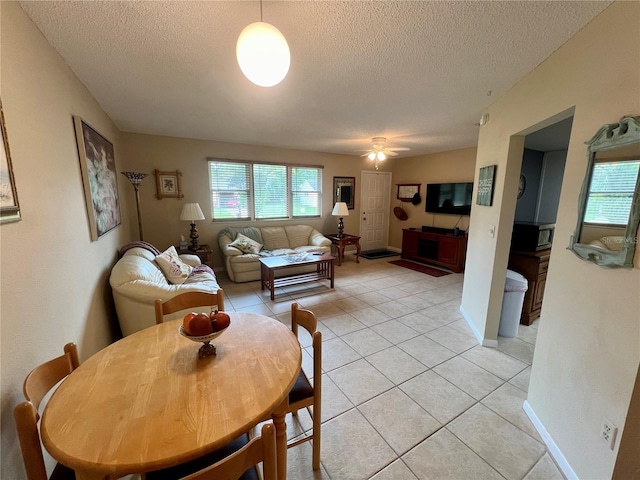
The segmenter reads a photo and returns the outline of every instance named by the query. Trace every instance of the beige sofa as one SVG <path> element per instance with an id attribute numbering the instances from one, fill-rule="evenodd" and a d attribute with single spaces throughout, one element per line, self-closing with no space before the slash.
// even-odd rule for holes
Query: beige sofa
<path id="1" fill-rule="evenodd" d="M 110 282 L 117 314 L 122 333 L 126 336 L 155 324 L 155 314 L 154 303 L 156 299 L 167 300 L 181 293 L 193 291 L 216 293 L 220 288 L 214 273 L 208 266 L 202 265 L 199 258 L 194 255 L 179 255 L 181 260 L 194 268 L 183 284 L 171 284 L 155 259 L 159 252 L 154 247 L 143 242 L 134 242 L 128 246 L 123 247 L 120 252 L 121 257 L 112 269 L 110 276 Z"/>
<path id="2" fill-rule="evenodd" d="M 330 252 L 331 248 L 331 241 L 309 225 L 291 225 L 293 226 L 263 227 L 250 227 L 226 228 L 219 233 L 218 240 L 225 264 L 226 271 L 230 279 L 235 282 L 244 282 L 260 280 L 260 257 L 288 255 L 297 253 Z M 237 237 L 239 233 L 263 245 L 258 253 L 246 253 L 231 245 Z M 299 273 L 293 269 L 286 274 Z M 302 271 L 310 267 L 301 267 Z"/>

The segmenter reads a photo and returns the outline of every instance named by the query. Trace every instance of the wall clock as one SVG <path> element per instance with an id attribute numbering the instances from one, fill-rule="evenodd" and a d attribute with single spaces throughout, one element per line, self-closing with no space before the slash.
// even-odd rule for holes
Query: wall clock
<path id="1" fill-rule="evenodd" d="M 526 188 L 526 180 L 525 176 L 522 174 L 520 175 L 519 184 L 517 198 L 520 199 L 524 193 Z"/>

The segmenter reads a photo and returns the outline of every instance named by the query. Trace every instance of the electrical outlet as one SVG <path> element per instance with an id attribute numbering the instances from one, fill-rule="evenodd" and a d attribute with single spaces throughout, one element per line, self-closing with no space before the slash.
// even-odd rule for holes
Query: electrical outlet
<path id="1" fill-rule="evenodd" d="M 616 437 L 618 431 L 618 427 L 616 426 L 610 421 L 605 417 L 603 417 L 600 435 L 603 440 L 608 444 L 611 450 L 614 450 Z"/>

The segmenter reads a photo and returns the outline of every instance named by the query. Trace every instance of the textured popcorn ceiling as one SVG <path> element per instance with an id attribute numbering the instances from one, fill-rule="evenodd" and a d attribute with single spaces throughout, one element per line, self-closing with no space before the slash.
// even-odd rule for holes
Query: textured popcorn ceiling
<path id="1" fill-rule="evenodd" d="M 269 89 L 256 86 L 243 77 L 235 58 L 235 43 L 243 27 L 260 19 L 259 1 L 82 1 L 21 1 L 21 6 L 122 131 L 350 154 L 369 148 L 372 136 L 387 136 L 389 146 L 404 146 L 412 148 L 401 157 L 476 145 L 481 111 L 496 100 L 610 4 L 610 1 L 299 1 L 264 1 L 263 20 L 276 26 L 285 36 L 291 49 L 291 68 L 283 83 Z"/>

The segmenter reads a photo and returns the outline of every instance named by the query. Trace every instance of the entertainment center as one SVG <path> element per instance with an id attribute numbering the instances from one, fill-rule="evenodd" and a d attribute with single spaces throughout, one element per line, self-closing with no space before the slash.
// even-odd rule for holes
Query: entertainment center
<path id="1" fill-rule="evenodd" d="M 461 273 L 464 269 L 467 243 L 467 235 L 457 229 L 452 229 L 424 226 L 420 229 L 416 228 L 403 229 L 402 248 L 401 258 L 445 267 L 457 273 Z"/>

